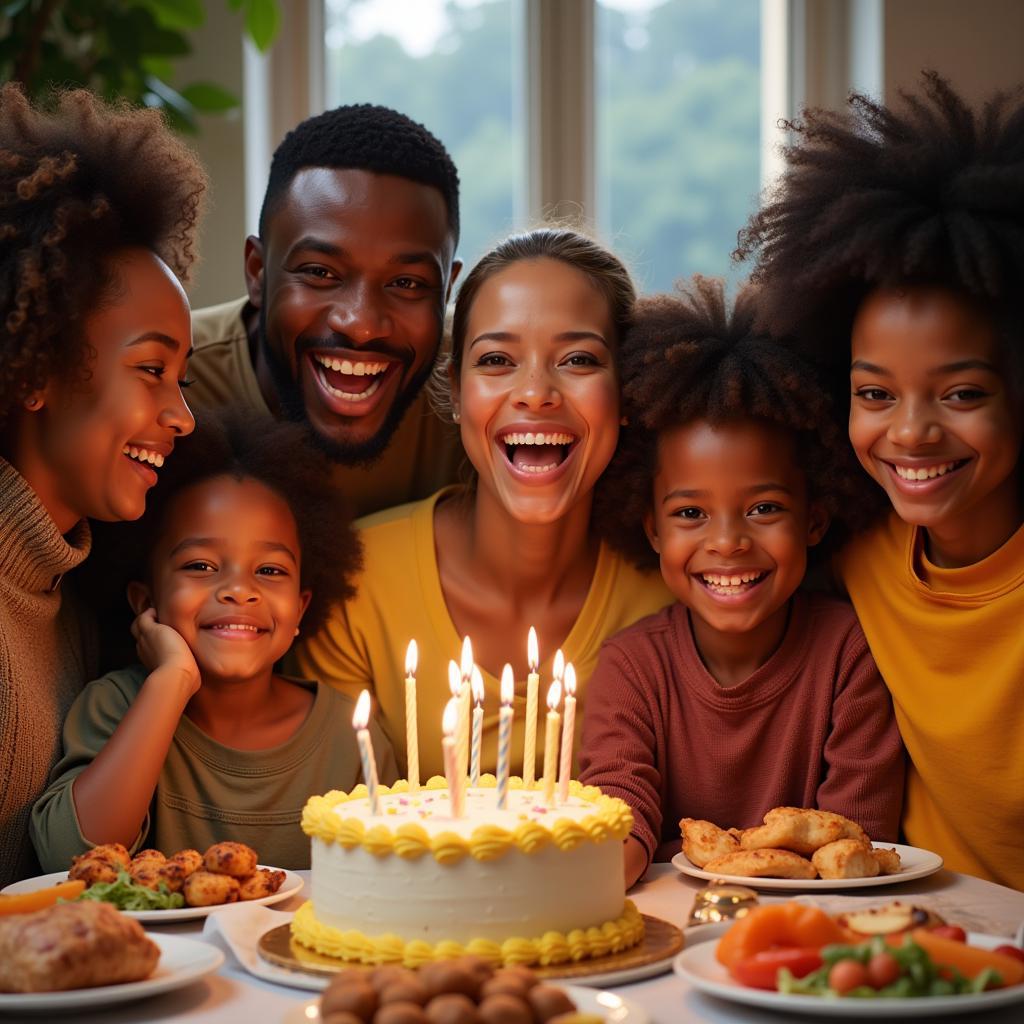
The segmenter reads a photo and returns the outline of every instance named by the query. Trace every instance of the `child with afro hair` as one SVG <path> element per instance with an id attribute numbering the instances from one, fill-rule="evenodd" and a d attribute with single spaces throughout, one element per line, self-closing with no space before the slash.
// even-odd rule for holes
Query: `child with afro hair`
<path id="1" fill-rule="evenodd" d="M 64 754 L 51 784 L 32 811 L 32 838 L 45 870 L 58 870 L 95 844 L 121 843 L 133 850 L 145 844 L 167 853 L 233 839 L 257 848 L 263 862 L 286 868 L 308 867 L 309 846 L 298 825 L 308 794 L 357 784 L 360 760 L 350 728 L 353 700 L 319 683 L 281 676 L 274 668 L 301 632 L 317 629 L 331 604 L 351 596 L 350 580 L 362 559 L 344 502 L 323 458 L 310 447 L 301 426 L 237 415 L 221 418 L 209 413 L 195 434 L 184 441 L 155 488 L 143 519 L 115 532 L 128 568 L 128 598 L 136 617 L 132 628 L 141 664 L 112 672 L 88 685 L 72 707 L 64 727 Z M 384 734 L 372 729 L 382 781 L 391 782 L 398 774 Z"/>
<path id="2" fill-rule="evenodd" d="M 852 609 L 832 599 L 799 591 L 810 549 L 821 542 L 831 521 L 858 511 L 851 464 L 816 376 L 795 355 L 753 329 L 757 298 L 751 289 L 741 293 L 730 316 L 720 282 L 698 278 L 680 294 L 642 300 L 621 349 L 624 406 L 629 422 L 595 508 L 596 523 L 608 539 L 641 565 L 657 563 L 677 602 L 606 641 L 590 685 L 583 729 L 581 780 L 627 801 L 635 813 L 634 829 L 626 844 L 626 885 L 636 882 L 653 859 L 666 859 L 679 849 L 679 819 L 690 818 L 743 828 L 759 825 L 766 811 L 782 804 L 844 813 L 877 839 L 895 839 L 902 797 L 903 753 L 889 698 Z"/>
<path id="3" fill-rule="evenodd" d="M 940 76 L 926 73 L 922 90 L 892 108 L 856 95 L 845 112 L 809 111 L 798 125 L 783 180 L 741 238 L 740 255 L 758 257 L 754 275 L 764 286 L 764 323 L 774 332 L 787 333 L 824 365 L 849 414 L 849 437 L 856 455 L 888 508 L 888 517 L 850 543 L 836 560 L 837 572 L 852 600 L 894 702 L 910 765 L 903 827 L 909 842 L 941 853 L 949 868 L 1024 889 L 1024 702 L 1019 698 L 1024 659 L 1019 627 L 1024 615 L 1024 476 L 1021 472 L 1024 398 L 1024 90 L 997 96 L 977 112 L 969 108 Z"/>

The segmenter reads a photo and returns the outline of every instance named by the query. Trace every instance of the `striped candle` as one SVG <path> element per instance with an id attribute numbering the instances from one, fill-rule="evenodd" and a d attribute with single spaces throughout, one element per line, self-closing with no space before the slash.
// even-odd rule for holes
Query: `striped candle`
<path id="1" fill-rule="evenodd" d="M 370 710 L 370 696 L 368 690 L 363 690 L 358 698 L 353 718 L 353 726 L 356 730 L 356 737 L 361 759 L 364 781 L 367 787 L 371 815 L 379 815 L 378 781 L 374 755 L 368 729 Z"/>
<path id="2" fill-rule="evenodd" d="M 511 665 L 507 664 L 503 668 L 500 691 L 501 707 L 499 718 L 498 755 L 497 762 L 497 809 L 503 810 L 507 809 L 507 799 L 510 762 L 510 753 L 511 737 L 514 712 L 512 705 L 514 694 L 514 677 Z"/>
<path id="3" fill-rule="evenodd" d="M 471 679 L 472 696 L 474 707 L 472 714 L 472 726 L 470 768 L 470 785 L 475 787 L 479 784 L 483 715 L 482 703 L 484 696 L 484 685 L 481 672 L 478 666 L 474 665 L 472 670 Z"/>

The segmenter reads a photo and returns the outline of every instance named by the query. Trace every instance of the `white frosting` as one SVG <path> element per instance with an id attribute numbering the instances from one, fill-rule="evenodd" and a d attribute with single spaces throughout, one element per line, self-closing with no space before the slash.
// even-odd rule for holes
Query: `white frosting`
<path id="1" fill-rule="evenodd" d="M 479 861 L 469 856 L 445 865 L 428 854 L 412 860 L 395 856 L 378 857 L 360 845 L 350 849 L 314 838 L 312 842 L 312 900 L 319 921 L 342 930 L 357 930 L 370 938 L 392 933 L 407 941 L 420 939 L 433 943 L 449 940 L 465 944 L 476 938 L 500 943 L 509 938 L 535 939 L 552 930 L 565 934 L 619 918 L 624 908 L 623 846 L 620 840 L 582 843 L 566 852 L 551 844 L 528 855 L 514 847 L 493 861 Z M 593 806 L 577 797 L 551 811 L 534 792 L 510 791 L 508 811 L 497 811 L 493 788 L 468 792 L 466 817 L 453 821 L 446 792 L 391 794 L 381 798 L 384 811 L 395 805 L 396 813 L 371 816 L 366 800 L 349 801 L 336 808 L 341 817 L 364 819 L 368 827 L 382 823 L 393 829 L 406 822 L 418 822 L 431 834 L 449 830 L 468 838 L 474 829 L 487 823 L 511 830 L 528 818 L 550 825 L 561 816 L 579 820 L 595 812 Z"/>
<path id="2" fill-rule="evenodd" d="M 347 801 L 336 806 L 333 812 L 343 819 L 359 819 L 368 829 L 381 824 L 393 831 L 403 824 L 419 824 L 432 836 L 442 832 L 451 832 L 468 839 L 475 829 L 483 825 L 498 826 L 511 832 L 527 821 L 535 821 L 549 828 L 561 817 L 577 822 L 596 813 L 594 804 L 571 795 L 567 802 L 547 806 L 541 791 L 509 790 L 506 810 L 498 810 L 495 788 L 467 789 L 464 817 L 452 818 L 448 790 L 421 790 L 414 794 L 404 793 L 383 794 L 379 798 L 380 814 L 371 815 L 369 800 L 365 798 Z"/>

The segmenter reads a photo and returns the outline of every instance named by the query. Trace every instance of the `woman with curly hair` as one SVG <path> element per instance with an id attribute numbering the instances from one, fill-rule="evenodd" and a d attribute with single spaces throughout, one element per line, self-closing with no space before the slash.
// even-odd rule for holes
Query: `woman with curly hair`
<path id="1" fill-rule="evenodd" d="M 101 534 L 98 554 L 115 542 L 119 551 L 106 561 L 137 617 L 132 628 L 142 663 L 116 670 L 89 684 L 73 704 L 64 727 L 64 756 L 32 814 L 32 836 L 44 870 L 58 870 L 92 846 L 118 842 L 131 850 L 148 845 L 164 851 L 205 847 L 229 837 L 257 848 L 265 862 L 288 868 L 309 867 L 309 844 L 298 825 L 308 794 L 338 787 L 351 790 L 361 779 L 359 754 L 350 728 L 355 700 L 317 683 L 279 675 L 274 668 L 299 634 L 318 630 L 331 606 L 352 596 L 351 577 L 361 561 L 344 494 L 300 426 L 237 413 L 222 416 L 208 412 L 165 470 L 140 521 Z M 381 781 L 391 783 L 397 776 L 390 746 L 373 725 Z"/>
<path id="2" fill-rule="evenodd" d="M 410 637 L 418 643 L 419 753 L 424 777 L 442 773 L 441 720 L 449 694 L 448 661 L 459 658 L 461 639 L 469 635 L 484 684 L 483 771 L 495 770 L 502 671 L 510 663 L 517 678 L 512 770 L 518 772 L 524 748 L 528 631 L 538 629 L 541 674 L 550 680 L 555 650 L 575 665 L 583 702 L 601 641 L 641 616 L 662 607 L 670 598 L 657 573 L 639 571 L 597 538 L 590 526 L 594 487 L 615 451 L 620 425 L 618 345 L 636 299 L 632 281 L 621 261 L 593 240 L 568 229 L 543 228 L 507 238 L 481 259 L 461 287 L 454 310 L 451 359 L 440 371 L 439 389 L 476 475 L 473 486 L 446 488 L 427 499 L 360 520 L 366 562 L 355 599 L 333 613 L 325 627 L 298 647 L 300 671 L 351 692 L 374 687 L 385 729 L 394 740 L 404 737 L 405 694 L 403 657 Z"/>
<path id="3" fill-rule="evenodd" d="M 755 329 L 756 295 L 745 289 L 729 314 L 720 282 L 697 277 L 680 295 L 642 299 L 622 347 L 623 400 L 629 421 L 617 454 L 600 485 L 594 520 L 603 534 L 642 567 L 659 565 L 676 603 L 626 629 L 603 645 L 584 718 L 581 779 L 625 800 L 634 809 L 634 829 L 626 844 L 626 885 L 634 884 L 653 859 L 664 860 L 679 850 L 681 817 L 746 828 L 760 825 L 766 812 L 777 806 L 815 807 L 847 815 L 880 840 L 896 838 L 902 794 L 903 753 L 890 702 L 855 616 L 847 604 L 799 590 L 811 551 L 820 545 L 832 520 L 842 527 L 859 512 L 855 467 L 832 417 L 830 404 L 809 365 Z"/>
<path id="4" fill-rule="evenodd" d="M 778 188 L 741 237 L 740 256 L 757 256 L 755 276 L 765 287 L 765 323 L 775 332 L 790 334 L 825 365 L 849 415 L 849 436 L 860 463 L 889 507 L 888 516 L 847 545 L 836 564 L 895 703 L 898 722 L 911 759 L 903 827 L 909 842 L 940 852 L 951 868 L 1024 889 L 1024 703 L 1020 698 L 1024 650 L 1019 638 L 1024 612 L 1024 478 L 1021 468 L 1024 402 L 1024 91 L 998 96 L 974 112 L 935 74 L 925 74 L 923 90 L 891 108 L 856 95 L 845 112 L 810 111 L 794 129 L 798 140 L 788 151 L 788 168 Z"/>
<path id="5" fill-rule="evenodd" d="M 143 513 L 146 494 L 177 440 L 195 425 L 180 390 L 190 345 L 189 309 L 182 285 L 194 260 L 193 242 L 206 179 L 193 154 L 166 129 L 158 113 L 106 105 L 85 91 L 58 94 L 52 113 L 33 108 L 15 85 L 5 86 L 0 92 L 0 885 L 31 872 L 35 866 L 27 833 L 29 811 L 59 754 L 60 728 L 68 708 L 90 673 L 88 633 L 59 582 L 89 554 L 90 534 L 86 519 L 131 520 Z"/>

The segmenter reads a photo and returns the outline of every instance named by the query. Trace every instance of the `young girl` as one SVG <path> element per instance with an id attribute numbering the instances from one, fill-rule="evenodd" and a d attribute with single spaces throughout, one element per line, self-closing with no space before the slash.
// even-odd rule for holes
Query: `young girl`
<path id="1" fill-rule="evenodd" d="M 442 773 L 441 720 L 449 692 L 447 661 L 459 658 L 462 636 L 470 636 L 485 684 L 482 770 L 495 770 L 502 666 L 511 662 L 518 679 L 512 747 L 516 772 L 522 757 L 528 630 L 534 624 L 539 635 L 545 691 L 557 647 L 576 667 L 583 700 L 602 639 L 666 603 L 669 596 L 657 574 L 638 571 L 597 539 L 590 527 L 593 488 L 615 450 L 620 424 L 617 346 L 636 297 L 628 273 L 612 253 L 569 229 L 541 229 L 507 239 L 481 260 L 462 285 L 454 311 L 452 359 L 442 388 L 476 476 L 475 487 L 444 489 L 428 499 L 369 517 L 359 523 L 367 559 L 355 599 L 332 615 L 325 628 L 298 648 L 301 671 L 350 692 L 373 685 L 387 730 L 394 740 L 405 738 L 404 657 L 410 637 L 419 643 L 419 746 L 421 777 Z"/>
<path id="2" fill-rule="evenodd" d="M 584 721 L 581 780 L 625 799 L 635 810 L 634 830 L 626 847 L 626 886 L 638 880 L 653 858 L 664 859 L 679 849 L 679 818 L 706 819 L 722 826 L 752 827 L 778 804 L 841 812 L 860 823 L 874 839 L 895 839 L 903 788 L 903 754 L 889 699 L 852 610 L 837 601 L 798 592 L 810 548 L 822 541 L 831 517 L 856 505 L 840 433 L 829 420 L 829 405 L 809 370 L 778 345 L 753 331 L 754 296 L 745 291 L 730 319 L 719 282 L 697 278 L 681 298 L 662 296 L 642 302 L 623 346 L 623 389 L 630 427 L 602 486 L 596 519 L 608 536 L 641 564 L 657 562 L 677 602 L 607 641 L 593 677 Z"/>
<path id="3" fill-rule="evenodd" d="M 897 111 L 856 96 L 847 114 L 808 112 L 778 196 L 751 222 L 743 252 L 759 254 L 758 276 L 765 282 L 766 320 L 775 330 L 791 331 L 832 370 L 849 406 L 849 436 L 858 458 L 891 510 L 888 518 L 847 546 L 836 563 L 893 698 L 901 731 L 911 759 L 903 827 L 909 843 L 940 852 L 948 867 L 1024 889 L 1024 703 L 1019 696 L 1024 670 L 1024 546 L 1021 449 L 1024 421 L 1024 166 L 1021 144 L 1024 103 L 1020 93 L 996 98 L 976 115 L 939 78 L 927 74 L 923 92 Z"/>
<path id="4" fill-rule="evenodd" d="M 189 310 L 182 284 L 191 268 L 205 176 L 193 153 L 165 127 L 158 112 L 107 106 L 85 91 L 58 94 L 52 113 L 31 108 L 17 85 L 0 89 L 0 886 L 38 871 L 28 837 L 29 813 L 60 753 L 60 727 L 72 702 L 95 669 L 92 630 L 62 577 L 86 559 L 91 543 L 86 517 L 110 521 L 136 519 L 177 439 L 194 428 L 180 389 L 190 346 Z"/>
<path id="5" fill-rule="evenodd" d="M 308 795 L 357 783 L 360 763 L 351 726 L 353 702 L 327 687 L 278 675 L 273 668 L 302 629 L 316 629 L 331 602 L 351 595 L 348 580 L 359 562 L 359 550 L 343 511 L 345 505 L 318 455 L 309 449 L 302 427 L 249 418 L 220 421 L 208 417 L 155 491 L 139 530 L 145 540 L 144 576 L 129 584 L 128 597 L 137 617 L 133 629 L 142 665 L 113 672 L 89 685 L 72 707 L 64 728 L 64 757 L 49 788 L 33 809 L 32 837 L 44 868 L 57 871 L 91 845 L 118 842 L 130 848 L 152 845 L 167 853 L 229 839 L 255 847 L 264 863 L 293 868 L 308 867 L 309 845 L 298 824 Z M 382 781 L 397 777 L 389 747 L 377 728 L 372 734 Z"/>

